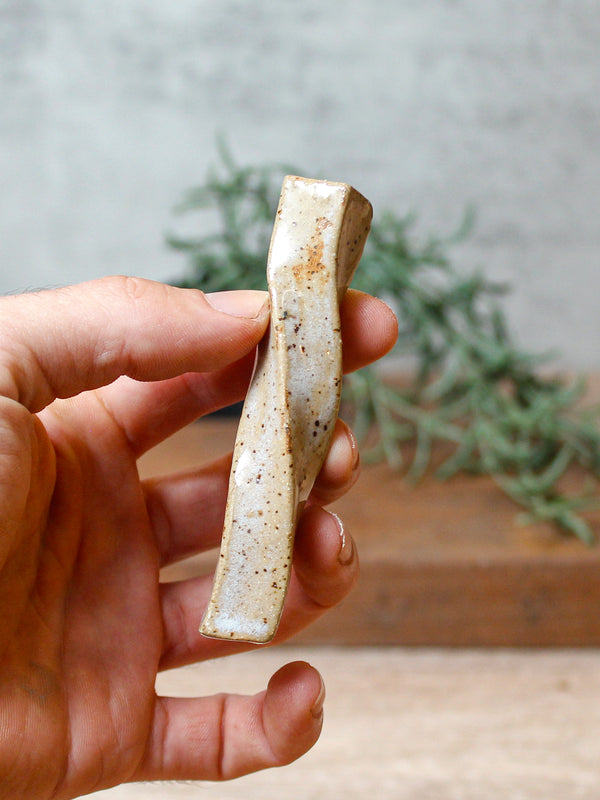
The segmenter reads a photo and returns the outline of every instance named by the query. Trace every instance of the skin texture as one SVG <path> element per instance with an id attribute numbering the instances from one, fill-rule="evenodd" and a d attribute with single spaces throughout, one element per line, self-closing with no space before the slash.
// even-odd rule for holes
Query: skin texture
<path id="1" fill-rule="evenodd" d="M 211 578 L 160 585 L 159 567 L 216 545 L 220 537 L 229 466 L 227 458 L 185 474 L 140 482 L 135 463 L 140 454 L 199 416 L 243 397 L 249 379 L 255 346 L 264 333 L 268 317 L 263 292 L 229 292 L 210 296 L 131 278 L 108 278 L 75 287 L 0 299 L 0 745 L 0 799 L 70 798 L 128 781 L 187 779 L 220 780 L 292 761 L 314 745 L 321 729 L 324 693 L 321 678 L 310 665 L 297 661 L 279 670 L 260 695 L 183 698 L 156 697 L 154 686 L 158 670 L 239 652 L 247 646 L 205 639 L 197 633 L 198 619 L 210 593 Z M 343 599 L 357 578 L 358 564 L 350 535 L 323 506 L 350 489 L 358 474 L 358 453 L 351 432 L 339 421 L 329 454 L 298 527 L 291 586 L 276 642 L 291 636 Z M 350 291 L 341 311 L 347 371 L 383 356 L 396 339 L 396 321 L 386 305 L 363 294 Z"/>

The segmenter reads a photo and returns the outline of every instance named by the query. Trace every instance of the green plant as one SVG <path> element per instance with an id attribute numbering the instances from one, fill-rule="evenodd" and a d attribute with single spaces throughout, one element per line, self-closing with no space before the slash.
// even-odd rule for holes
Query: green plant
<path id="1" fill-rule="evenodd" d="M 410 357 L 413 366 L 408 384 L 400 386 L 384 379 L 376 367 L 367 368 L 345 379 L 343 412 L 366 447 L 367 459 L 386 459 L 392 467 L 403 470 L 409 479 L 417 482 L 431 465 L 433 449 L 444 454 L 435 471 L 442 480 L 460 471 L 489 474 L 527 513 L 527 519 L 549 521 L 591 544 L 594 535 L 583 513 L 600 505 L 595 486 L 600 469 L 600 437 L 597 408 L 581 408 L 586 383 L 582 380 L 571 381 L 555 376 L 545 378 L 546 357 L 523 352 L 513 342 L 499 299 L 508 290 L 477 273 L 465 275 L 453 267 L 447 251 L 470 231 L 471 216 L 467 215 L 459 230 L 450 236 L 419 243 L 414 233 L 414 216 L 401 217 L 387 211 L 373 226 L 353 287 L 388 299 L 397 313 L 401 328 L 395 353 Z M 284 165 L 240 168 L 222 146 L 220 165 L 209 172 L 204 186 L 190 190 L 178 211 L 204 210 L 212 215 L 213 231 L 196 238 L 169 236 L 169 245 L 187 255 L 188 273 L 176 283 L 209 291 L 237 288 L 265 288 L 265 266 L 271 231 L 283 175 L 299 171 Z M 584 492 L 568 492 L 561 484 L 567 470 L 577 465 L 587 477 Z"/>

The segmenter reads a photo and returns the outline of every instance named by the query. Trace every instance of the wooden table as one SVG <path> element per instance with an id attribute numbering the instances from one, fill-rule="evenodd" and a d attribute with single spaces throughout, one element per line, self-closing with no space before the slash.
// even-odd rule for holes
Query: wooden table
<path id="1" fill-rule="evenodd" d="M 600 644 L 600 546 L 588 547 L 546 525 L 524 526 L 517 524 L 518 508 L 486 477 L 457 477 L 444 483 L 429 478 L 415 488 L 407 485 L 398 475 L 382 464 L 365 467 L 356 488 L 334 506 L 357 540 L 361 562 L 361 577 L 357 588 L 344 603 L 295 640 L 296 644 L 501 646 L 546 645 L 575 646 Z M 139 468 L 144 475 L 189 468 L 230 450 L 235 436 L 235 422 L 215 418 L 194 424 L 144 456 Z M 211 569 L 214 555 L 180 564 L 170 573 L 174 578 Z M 595 518 L 600 531 L 600 515 Z"/>

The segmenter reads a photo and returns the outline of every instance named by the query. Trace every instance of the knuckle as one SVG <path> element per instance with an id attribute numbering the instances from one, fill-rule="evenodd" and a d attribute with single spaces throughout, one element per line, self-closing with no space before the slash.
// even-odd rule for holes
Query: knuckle
<path id="1" fill-rule="evenodd" d="M 110 291 L 123 297 L 128 301 L 136 305 L 138 304 L 140 300 L 144 300 L 149 292 L 150 282 L 144 279 L 133 276 L 120 275 L 102 279 L 106 284 Z"/>

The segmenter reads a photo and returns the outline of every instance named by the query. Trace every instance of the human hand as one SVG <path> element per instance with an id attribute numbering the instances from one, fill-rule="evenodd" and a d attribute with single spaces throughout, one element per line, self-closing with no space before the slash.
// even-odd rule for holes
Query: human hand
<path id="1" fill-rule="evenodd" d="M 250 376 L 254 348 L 266 329 L 268 313 L 263 292 L 228 292 L 209 296 L 138 279 L 112 278 L 57 290 L 0 299 L 0 799 L 63 800 L 132 780 L 227 779 L 261 768 L 286 764 L 310 748 L 320 733 L 323 693 L 320 675 L 303 661 L 289 664 L 273 676 L 266 691 L 254 697 L 165 698 L 155 695 L 155 681 L 158 670 L 240 651 L 245 646 L 202 638 L 196 631 L 212 585 L 208 577 L 160 585 L 159 567 L 218 544 L 227 488 L 228 458 L 186 474 L 140 482 L 135 462 L 145 451 L 199 416 L 242 398 Z M 338 422 L 331 450 L 298 526 L 292 579 L 277 641 L 293 635 L 346 595 L 357 576 L 357 562 L 350 536 L 322 506 L 346 492 L 357 476 L 356 444 L 346 426 Z M 345 370 L 355 369 L 383 355 L 395 341 L 396 321 L 386 305 L 368 296 L 350 291 L 342 308 Z"/>

